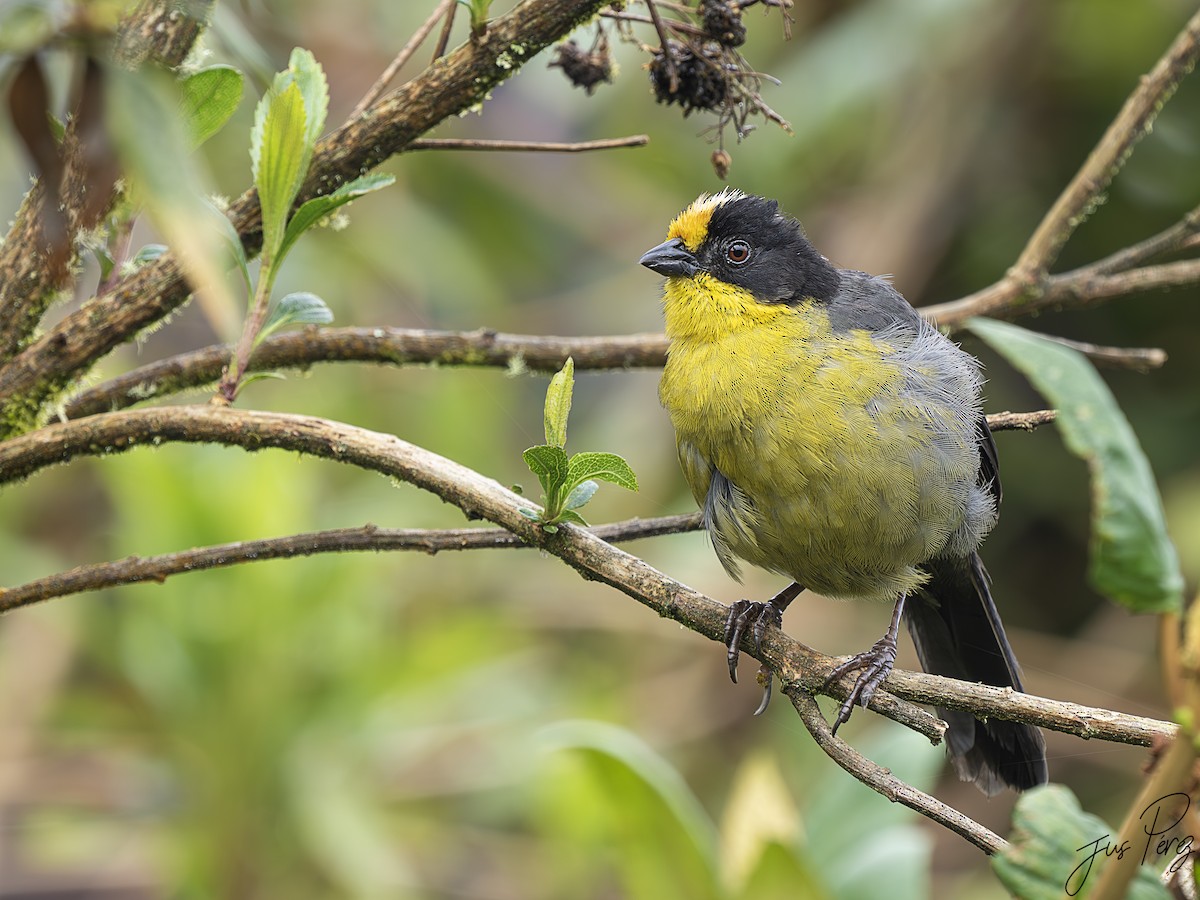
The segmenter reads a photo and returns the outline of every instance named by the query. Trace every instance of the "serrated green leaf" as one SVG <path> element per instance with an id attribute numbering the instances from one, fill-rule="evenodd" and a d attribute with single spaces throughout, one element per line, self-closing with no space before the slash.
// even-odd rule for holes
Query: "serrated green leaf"
<path id="1" fill-rule="evenodd" d="M 526 449 L 523 453 L 523 458 L 530 469 L 538 478 L 547 497 L 556 489 L 564 485 L 569 471 L 569 461 L 565 452 L 558 446 L 540 445 Z"/>
<path id="2" fill-rule="evenodd" d="M 574 486 L 570 492 L 564 504 L 565 509 L 570 510 L 574 510 L 582 507 L 588 502 L 597 491 L 599 486 L 597 482 L 589 479 L 582 482 Z"/>
<path id="3" fill-rule="evenodd" d="M 324 325 L 333 322 L 333 313 L 321 298 L 309 292 L 294 292 L 286 295 L 271 307 L 266 320 L 256 340 L 256 345 L 279 328 L 295 325 L 310 324 Z"/>
<path id="4" fill-rule="evenodd" d="M 544 431 L 547 445 L 565 448 L 568 420 L 572 400 L 574 367 L 572 358 L 568 357 L 562 369 L 552 377 L 546 393 L 544 412 Z"/>
<path id="5" fill-rule="evenodd" d="M 192 146 L 198 146 L 220 130 L 236 110 L 242 99 L 243 87 L 243 75 L 232 66 L 218 65 L 196 71 L 181 81 L 181 106 L 183 117 L 191 138 Z"/>
<path id="6" fill-rule="evenodd" d="M 303 203 L 289 221 L 276 258 L 280 263 L 301 235 L 338 208 L 365 194 L 393 184 L 396 178 L 390 174 L 371 174 L 356 179 L 343 185 L 328 195 L 317 197 Z"/>
<path id="7" fill-rule="evenodd" d="M 992 859 L 993 870 L 1007 889 L 1022 900 L 1058 900 L 1064 896 L 1086 896 L 1087 889 L 1098 881 L 1100 869 L 1110 865 L 1139 865 L 1144 847 L 1127 847 L 1119 859 L 1115 833 L 1103 820 L 1082 810 L 1074 794 L 1063 785 L 1047 785 L 1024 792 L 1015 804 L 1011 844 Z M 1140 865 L 1125 897 L 1135 900 L 1167 900 L 1170 895 L 1150 867 Z"/>
<path id="8" fill-rule="evenodd" d="M 284 75 L 292 80 L 301 92 L 306 113 L 305 142 L 309 149 L 313 147 L 323 131 L 328 109 L 328 87 L 322 68 L 311 52 L 303 48 L 294 48 L 289 58 L 289 66 Z"/>
<path id="9" fill-rule="evenodd" d="M 270 90 L 259 104 L 252 136 L 252 169 L 262 211 L 263 233 L 263 257 L 267 264 L 273 264 L 281 244 L 288 214 L 305 174 L 310 153 L 306 152 L 305 143 L 306 113 L 300 88 L 292 82 L 280 94 Z"/>
<path id="10" fill-rule="evenodd" d="M 572 456 L 569 461 L 568 484 L 577 485 L 588 479 L 598 479 L 617 484 L 629 490 L 638 491 L 637 477 L 625 459 L 615 453 L 597 452 L 580 452 Z"/>
<path id="11" fill-rule="evenodd" d="M 1108 388 L 1088 359 L 1077 351 L 1017 326 L 986 319 L 971 319 L 967 326 L 1023 373 L 1059 412 L 1056 424 L 1069 450 L 1089 464 L 1093 501 L 1089 577 L 1097 590 L 1136 612 L 1177 612 L 1182 602 L 1183 580 L 1176 551 L 1168 536 L 1159 492 L 1151 468 L 1132 428 Z"/>

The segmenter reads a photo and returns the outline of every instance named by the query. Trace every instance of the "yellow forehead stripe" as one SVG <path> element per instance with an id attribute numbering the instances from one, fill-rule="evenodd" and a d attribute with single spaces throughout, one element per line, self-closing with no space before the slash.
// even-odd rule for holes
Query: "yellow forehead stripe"
<path id="1" fill-rule="evenodd" d="M 716 195 L 703 194 L 673 220 L 668 229 L 668 239 L 681 239 L 690 251 L 696 252 L 706 237 L 710 220 L 714 210 L 726 203 L 744 196 L 741 192 L 731 188 L 727 188 Z"/>

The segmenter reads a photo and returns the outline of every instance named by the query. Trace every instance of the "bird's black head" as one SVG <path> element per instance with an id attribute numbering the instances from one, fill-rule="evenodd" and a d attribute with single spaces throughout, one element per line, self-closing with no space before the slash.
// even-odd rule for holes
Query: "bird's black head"
<path id="1" fill-rule="evenodd" d="M 640 262 L 661 274 L 689 277 L 703 271 L 722 281 L 744 288 L 763 303 L 798 303 L 805 299 L 829 300 L 836 294 L 840 281 L 837 269 L 810 244 L 797 221 L 779 212 L 777 201 L 727 191 L 714 197 L 701 197 L 672 223 L 669 240 L 648 252 Z"/>

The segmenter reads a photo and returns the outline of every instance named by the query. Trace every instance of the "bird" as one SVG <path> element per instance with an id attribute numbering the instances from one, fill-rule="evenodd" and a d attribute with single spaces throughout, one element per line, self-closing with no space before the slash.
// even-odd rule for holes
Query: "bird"
<path id="1" fill-rule="evenodd" d="M 1023 691 L 1020 671 L 997 610 L 978 549 L 996 522 L 1002 493 L 996 447 L 982 410 L 980 363 L 924 319 L 885 278 L 835 266 L 810 243 L 798 221 L 780 211 L 777 201 L 729 188 L 697 198 L 670 223 L 666 241 L 645 252 L 639 263 L 665 278 L 663 306 L 668 348 L 658 394 L 675 430 L 678 459 L 717 556 L 730 576 L 740 581 L 740 561 L 789 578 L 791 583 L 767 602 L 739 600 L 730 607 L 725 635 L 730 676 L 735 682 L 740 644 L 748 631 L 758 647 L 767 628 L 781 626 L 784 609 L 805 589 L 827 597 L 892 603 L 892 619 L 882 639 L 835 668 L 824 686 L 857 671 L 853 687 L 835 718 L 833 731 L 848 720 L 855 704 L 865 707 L 895 665 L 900 622 L 904 621 L 925 672 Z M 947 725 L 946 749 L 958 776 L 991 796 L 1008 787 L 1021 791 L 1047 782 L 1044 739 L 1037 727 L 937 708 Z M 768 670 L 763 705 L 771 697 Z"/>

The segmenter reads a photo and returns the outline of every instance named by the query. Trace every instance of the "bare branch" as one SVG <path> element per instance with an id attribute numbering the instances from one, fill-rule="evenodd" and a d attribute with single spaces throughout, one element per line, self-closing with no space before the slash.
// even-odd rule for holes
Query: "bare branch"
<path id="1" fill-rule="evenodd" d="M 1200 56 L 1200 10 L 1192 17 L 1151 71 L 1143 77 L 1086 161 L 1043 219 L 1020 255 L 1009 277 L 1020 286 L 1027 288 L 1041 281 L 1067 241 L 1123 165 L 1134 144 L 1145 134 L 1184 76 L 1191 71 Z"/>
<path id="2" fill-rule="evenodd" d="M 248 372 L 307 367 L 323 362 L 376 362 L 396 365 L 417 364 L 492 366 L 550 373 L 557 372 L 571 355 L 578 369 L 603 369 L 660 367 L 665 359 L 667 340 L 663 334 L 642 334 L 608 337 L 565 337 L 506 334 L 483 329 L 466 333 L 393 328 L 355 328 L 310 329 L 273 335 L 261 344 L 250 361 Z M 120 408 L 216 382 L 231 350 L 227 345 L 215 345 L 138 368 L 79 394 L 66 403 L 63 411 L 69 419 Z"/>
<path id="3" fill-rule="evenodd" d="M 990 430 L 994 432 L 1010 430 L 1018 430 L 1031 431 L 1042 425 L 1052 423 L 1057 417 L 1057 410 L 1040 410 L 1031 412 L 1017 413 L 1006 411 L 987 415 L 986 419 Z"/>
<path id="4" fill-rule="evenodd" d="M 530 546 L 505 529 L 468 528 L 436 530 L 414 529 L 386 529 L 370 524 L 359 527 L 319 531 L 261 540 L 235 542 L 148 557 L 131 556 L 124 559 L 78 567 L 8 589 L 0 589 L 0 611 L 8 611 L 56 597 L 148 581 L 163 583 L 169 576 L 247 563 L 337 552 L 416 550 L 432 555 L 442 552 L 478 549 L 519 548 Z M 636 519 L 589 528 L 590 533 L 610 543 L 692 531 L 703 527 L 699 512 L 648 519 Z"/>
<path id="5" fill-rule="evenodd" d="M 452 14 L 456 0 L 441 0 L 431 15 L 413 34 L 409 40 L 351 112 L 349 119 L 353 120 L 364 114 L 383 94 L 398 72 L 409 60 L 440 20 Z"/>
<path id="6" fill-rule="evenodd" d="M 1107 290 L 1095 279 L 1079 277 L 1089 266 L 1062 281 L 1047 274 L 1062 248 L 1119 171 L 1137 141 L 1148 131 L 1159 111 L 1200 58 L 1200 11 L 1194 14 L 1151 71 L 1142 79 L 1078 172 L 1042 220 L 1015 263 L 1000 281 L 959 301 L 923 308 L 922 312 L 942 325 L 953 325 L 972 315 L 1010 317 L 1061 304 L 1068 298 L 1081 304 L 1135 290 L 1200 283 L 1200 271 L 1191 269 L 1160 271 L 1154 275 L 1106 284 Z M 1176 227 L 1102 261 L 1090 275 L 1112 275 L 1184 244 L 1200 224 L 1198 210 L 1193 210 Z"/>
<path id="7" fill-rule="evenodd" d="M 1167 353 L 1159 348 L 1132 348 L 1110 347 L 1072 340 L 1052 335 L 1043 335 L 1043 337 L 1075 350 L 1085 355 L 1098 365 L 1118 369 L 1127 369 L 1143 373 L 1164 366 L 1167 360 Z"/>
<path id="8" fill-rule="evenodd" d="M 820 748 L 836 763 L 861 782 L 891 801 L 900 803 L 956 833 L 989 855 L 999 852 L 1009 846 L 1003 838 L 946 804 L 896 778 L 892 773 L 856 751 L 847 743 L 833 735 L 814 698 L 801 690 L 789 687 L 786 692 L 800 716 L 801 720 Z"/>
<path id="9" fill-rule="evenodd" d="M 529 152 L 562 152 L 571 153 L 644 146 L 649 143 L 649 137 L 645 135 L 634 135 L 628 137 L 576 142 L 551 142 L 504 140 L 466 139 L 422 139 L 414 141 L 409 145 L 408 150 L 464 150 L 506 152 L 512 151 Z"/>

